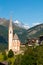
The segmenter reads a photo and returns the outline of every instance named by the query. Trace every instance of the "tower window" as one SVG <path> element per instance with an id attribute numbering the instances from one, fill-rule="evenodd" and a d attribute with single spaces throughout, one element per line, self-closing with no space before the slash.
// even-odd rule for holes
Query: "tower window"
<path id="1" fill-rule="evenodd" d="M 11 34 L 11 31 L 10 32 Z"/>

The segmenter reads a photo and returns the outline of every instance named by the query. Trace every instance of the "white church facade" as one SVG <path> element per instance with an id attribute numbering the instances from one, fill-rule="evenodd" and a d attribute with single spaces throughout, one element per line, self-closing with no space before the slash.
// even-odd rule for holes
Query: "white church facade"
<path id="1" fill-rule="evenodd" d="M 12 23 L 12 19 L 10 19 L 9 29 L 8 34 L 8 50 L 10 50 L 10 49 L 14 52 L 19 52 L 20 50 L 20 41 L 17 34 L 15 34 L 17 33 L 13 34 L 13 28 Z"/>

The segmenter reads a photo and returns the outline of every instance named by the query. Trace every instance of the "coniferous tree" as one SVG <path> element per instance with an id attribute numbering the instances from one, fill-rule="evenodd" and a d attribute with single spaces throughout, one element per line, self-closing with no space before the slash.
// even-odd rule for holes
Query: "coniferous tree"
<path id="1" fill-rule="evenodd" d="M 14 54 L 12 50 L 11 49 L 8 53 L 8 57 L 10 58 L 14 56 Z"/>

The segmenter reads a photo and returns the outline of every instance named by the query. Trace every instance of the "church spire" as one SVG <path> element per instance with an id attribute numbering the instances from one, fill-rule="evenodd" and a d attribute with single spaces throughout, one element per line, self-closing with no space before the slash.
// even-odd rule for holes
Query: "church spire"
<path id="1" fill-rule="evenodd" d="M 10 17 L 10 26 L 12 26 L 12 17 Z"/>
<path id="2" fill-rule="evenodd" d="M 10 17 L 9 29 L 8 39 L 9 41 L 8 40 L 9 44 L 9 50 L 12 49 L 12 45 L 13 35 L 13 31 L 12 22 L 12 18 Z"/>

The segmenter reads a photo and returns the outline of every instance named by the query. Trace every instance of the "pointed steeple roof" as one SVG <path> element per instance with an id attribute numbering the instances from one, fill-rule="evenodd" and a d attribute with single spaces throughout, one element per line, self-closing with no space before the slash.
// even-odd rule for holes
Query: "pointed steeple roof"
<path id="1" fill-rule="evenodd" d="M 14 39 L 15 40 L 19 40 L 18 36 L 15 32 Z"/>
<path id="2" fill-rule="evenodd" d="M 12 26 L 12 17 L 10 17 L 10 26 Z"/>

